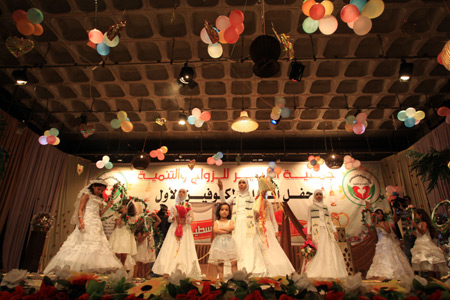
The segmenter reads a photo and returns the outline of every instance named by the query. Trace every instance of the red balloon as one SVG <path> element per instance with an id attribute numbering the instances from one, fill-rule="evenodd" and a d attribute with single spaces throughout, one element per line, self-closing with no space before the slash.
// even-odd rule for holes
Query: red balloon
<path id="1" fill-rule="evenodd" d="M 242 11 L 238 10 L 234 10 L 230 13 L 229 18 L 230 22 L 232 26 L 236 26 L 240 24 L 241 23 L 243 23 L 244 19 L 244 15 Z"/>
<path id="2" fill-rule="evenodd" d="M 56 137 L 52 135 L 48 135 L 50 136 L 47 136 L 47 142 L 48 144 L 52 144 L 56 142 Z"/>
<path id="3" fill-rule="evenodd" d="M 27 20 L 28 22 L 27 12 L 23 10 L 19 9 L 13 12 L 12 16 L 15 22 L 18 22 L 22 20 Z"/>
<path id="4" fill-rule="evenodd" d="M 152 158 L 156 158 L 158 155 L 158 153 L 154 150 L 153 149 L 150 153 L 150 155 Z"/>
<path id="5" fill-rule="evenodd" d="M 437 110 L 437 114 L 440 116 L 444 117 L 450 115 L 450 109 L 447 107 L 443 106 L 441 107 Z"/>
<path id="6" fill-rule="evenodd" d="M 245 27 L 243 23 L 241 23 L 237 25 L 235 26 L 234 26 L 239 35 L 242 34 L 243 30 L 244 32 Z"/>
<path id="7" fill-rule="evenodd" d="M 18 31 L 22 34 L 25 35 L 30 35 L 34 33 L 35 29 L 34 25 L 30 22 L 28 21 L 22 20 L 18 22 L 17 22 L 16 26 Z"/>
<path id="8" fill-rule="evenodd" d="M 318 3 L 316 3 L 310 8 L 309 15 L 312 19 L 316 20 L 320 20 L 325 14 L 325 8 L 322 4 Z"/>
<path id="9" fill-rule="evenodd" d="M 359 11 L 358 7 L 352 4 L 348 4 L 343 7 L 340 14 L 342 21 L 349 23 L 355 21 L 356 19 L 359 15 L 360 14 Z"/>
<path id="10" fill-rule="evenodd" d="M 35 29 L 34 30 L 33 35 L 38 36 L 42 35 L 44 31 L 43 27 L 41 26 L 43 25 L 37 24 L 33 24 Z"/>
<path id="11" fill-rule="evenodd" d="M 440 52 L 437 57 L 437 62 L 442 65 L 443 65 L 442 56 L 442 52 Z"/>
<path id="12" fill-rule="evenodd" d="M 231 26 L 225 30 L 224 37 L 226 41 L 230 44 L 233 44 L 237 42 L 239 38 L 239 35 L 235 27 Z"/>

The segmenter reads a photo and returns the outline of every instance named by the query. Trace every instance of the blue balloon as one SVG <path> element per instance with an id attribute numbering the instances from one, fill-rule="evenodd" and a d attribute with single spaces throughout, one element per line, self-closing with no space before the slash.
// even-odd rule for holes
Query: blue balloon
<path id="1" fill-rule="evenodd" d="M 366 4 L 367 2 L 367 0 L 351 0 L 350 3 L 351 4 L 355 5 L 359 10 L 359 12 L 361 12 Z"/>
<path id="2" fill-rule="evenodd" d="M 108 46 L 103 42 L 97 45 L 97 51 L 100 55 L 105 56 L 107 56 L 110 52 L 110 47 Z"/>
<path id="3" fill-rule="evenodd" d="M 217 152 L 217 156 L 221 159 L 223 158 L 223 153 L 221 152 Z"/>
<path id="4" fill-rule="evenodd" d="M 289 108 L 285 107 L 284 107 L 282 108 L 281 109 L 281 117 L 286 118 L 288 118 L 289 117 L 291 112 Z"/>
<path id="5" fill-rule="evenodd" d="M 197 118 L 195 116 L 191 115 L 187 118 L 187 120 L 190 125 L 194 125 Z"/>
<path id="6" fill-rule="evenodd" d="M 270 167 L 268 168 L 274 169 L 276 167 L 276 163 L 274 161 L 270 161 L 272 162 L 269 162 L 268 166 Z"/>
<path id="7" fill-rule="evenodd" d="M 408 117 L 404 122 L 405 126 L 409 128 L 414 127 L 415 125 L 416 120 L 412 117 Z"/>

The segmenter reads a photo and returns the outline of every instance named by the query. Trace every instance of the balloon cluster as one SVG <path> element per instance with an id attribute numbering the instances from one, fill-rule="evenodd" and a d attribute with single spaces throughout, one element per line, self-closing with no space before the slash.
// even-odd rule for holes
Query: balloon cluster
<path id="1" fill-rule="evenodd" d="M 217 152 L 216 154 L 212 156 L 207 158 L 207 164 L 210 165 L 215 165 L 219 166 L 223 164 L 222 157 L 223 159 L 223 153 L 221 152 Z"/>
<path id="2" fill-rule="evenodd" d="M 104 167 L 109 170 L 113 168 L 113 164 L 110 160 L 110 157 L 106 155 L 101 158 L 103 159 L 96 162 L 96 167 L 100 169 L 102 169 Z"/>
<path id="3" fill-rule="evenodd" d="M 155 158 L 156 158 L 161 161 L 165 159 L 165 155 L 168 151 L 168 148 L 165 146 L 163 146 L 158 149 L 150 151 L 150 157 Z"/>
<path id="4" fill-rule="evenodd" d="M 194 126 L 198 128 L 202 127 L 203 123 L 208 121 L 211 119 L 211 115 L 210 112 L 206 111 L 202 112 L 201 111 L 199 108 L 195 108 L 192 110 L 192 114 L 187 118 L 187 122 L 192 125 L 196 125 Z"/>
<path id="5" fill-rule="evenodd" d="M 345 155 L 344 158 L 344 165 L 345 169 L 349 170 L 354 169 L 356 169 L 360 167 L 361 166 L 361 162 L 360 161 L 355 159 L 351 156 L 349 155 Z"/>
<path id="6" fill-rule="evenodd" d="M 446 42 L 446 43 L 437 57 L 437 62 L 442 65 L 448 70 L 450 71 L 450 40 Z"/>
<path id="7" fill-rule="evenodd" d="M 450 108 L 446 107 L 447 106 L 443 106 L 441 107 L 437 110 L 437 114 L 442 117 L 446 117 L 446 123 L 449 124 L 450 124 Z"/>
<path id="8" fill-rule="evenodd" d="M 360 35 L 365 35 L 370 31 L 372 27 L 372 23 L 371 19 L 377 18 L 379 16 L 383 13 L 385 6 L 383 0 L 351 0 L 349 4 L 344 6 L 341 11 L 340 14 L 341 19 L 351 28 L 352 28 L 355 34 Z"/>
<path id="9" fill-rule="evenodd" d="M 133 129 L 133 124 L 129 121 L 131 120 L 127 117 L 127 113 L 124 111 L 119 111 L 117 114 L 117 118 L 113 119 L 110 123 L 112 128 L 115 129 L 122 128 L 123 131 L 129 133 L 127 132 L 131 132 Z"/>
<path id="10" fill-rule="evenodd" d="M 318 171 L 320 170 L 320 166 L 324 164 L 325 160 L 319 157 L 321 156 L 315 156 L 311 155 L 308 157 L 308 161 L 307 168 L 309 169 L 313 169 L 314 171 Z"/>
<path id="11" fill-rule="evenodd" d="M 48 144 L 57 146 L 60 142 L 60 139 L 58 138 L 59 132 L 60 131 L 56 128 L 51 128 L 50 130 L 46 130 L 43 135 L 39 137 L 38 142 L 42 145 L 46 145 Z"/>
<path id="12" fill-rule="evenodd" d="M 386 194 L 388 197 L 388 201 L 392 203 L 392 201 L 396 199 L 398 197 L 403 197 L 403 187 L 401 186 L 387 186 L 386 189 Z"/>
<path id="13" fill-rule="evenodd" d="M 347 116 L 346 119 L 345 130 L 348 132 L 353 132 L 356 134 L 360 135 L 364 133 L 368 125 L 367 121 L 367 115 L 364 113 L 360 113 L 356 115 L 356 117 L 352 115 Z"/>
<path id="14" fill-rule="evenodd" d="M 336 31 L 338 26 L 338 22 L 336 18 L 332 14 L 334 7 L 333 2 L 326 0 L 319 3 L 313 0 L 308 0 L 303 2 L 302 8 L 302 12 L 308 17 L 303 21 L 302 27 L 305 32 L 309 34 L 314 33 L 318 28 L 322 34 L 328 35 L 332 34 Z"/>
<path id="15" fill-rule="evenodd" d="M 19 32 L 24 35 L 32 35 L 39 36 L 43 34 L 44 30 L 40 24 L 44 19 L 43 14 L 39 9 L 35 8 L 31 8 L 26 12 L 20 9 L 14 11 L 12 15 L 13 19 L 16 23 L 16 27 Z"/>
<path id="16" fill-rule="evenodd" d="M 273 178 L 277 175 L 281 173 L 281 168 L 276 166 L 276 163 L 274 161 L 270 161 L 268 165 L 267 174 L 268 177 Z"/>
<path id="17" fill-rule="evenodd" d="M 411 128 L 420 123 L 421 120 L 425 118 L 425 114 L 422 110 L 417 111 L 412 107 L 409 108 L 405 110 L 401 110 L 397 115 L 398 120 L 404 122 L 405 127 Z"/>
<path id="18" fill-rule="evenodd" d="M 242 11 L 238 10 L 234 10 L 230 12 L 229 16 L 221 15 L 217 17 L 215 24 L 216 26 L 214 27 L 206 21 L 203 29 L 201 30 L 200 35 L 201 40 L 208 45 L 208 54 L 213 58 L 219 58 L 223 53 L 222 44 L 233 44 L 237 42 L 241 33 L 244 31 L 244 15 Z"/>
<path id="19" fill-rule="evenodd" d="M 275 105 L 272 109 L 271 114 L 270 116 L 272 120 L 278 120 L 280 117 L 287 118 L 290 116 L 291 111 L 289 108 L 285 107 L 286 101 L 283 97 L 276 97 L 275 100 Z"/>
<path id="20" fill-rule="evenodd" d="M 107 32 L 103 33 L 99 30 L 95 28 L 89 31 L 88 36 L 89 36 L 89 40 L 91 44 L 87 44 L 98 51 L 99 55 L 105 56 L 110 53 L 110 48 L 115 47 L 119 44 L 119 34 L 122 29 L 126 27 L 126 21 L 120 21 L 120 22 L 111 26 L 110 27 Z"/>

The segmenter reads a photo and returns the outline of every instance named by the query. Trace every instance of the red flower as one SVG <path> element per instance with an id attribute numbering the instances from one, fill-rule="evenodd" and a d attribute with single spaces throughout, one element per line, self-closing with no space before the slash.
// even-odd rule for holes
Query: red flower
<path id="1" fill-rule="evenodd" d="M 41 298 L 41 294 L 38 292 L 28 295 L 22 297 L 21 299 L 24 300 L 40 300 Z M 9 299 L 11 300 L 11 298 Z"/>
<path id="2" fill-rule="evenodd" d="M 43 280 L 40 287 L 40 292 L 44 298 L 44 299 L 48 299 L 52 298 L 58 293 L 57 289 L 53 286 L 48 286 L 46 285 L 44 280 Z"/>
<path id="3" fill-rule="evenodd" d="M 387 300 L 387 298 L 377 295 L 373 296 L 372 300 Z"/>
<path id="4" fill-rule="evenodd" d="M 345 297 L 345 293 L 341 291 L 330 291 L 325 295 L 325 299 L 328 300 L 341 300 Z"/>
<path id="5" fill-rule="evenodd" d="M 430 295 L 428 299 L 431 300 L 441 300 L 442 298 L 442 291 L 439 289 L 438 288 L 435 292 Z"/>
<path id="6" fill-rule="evenodd" d="M 64 292 L 60 292 L 56 294 L 56 298 L 59 300 L 70 300 L 70 298 L 68 294 Z"/>
<path id="7" fill-rule="evenodd" d="M 263 300 L 265 299 L 261 294 L 259 290 L 255 290 L 252 294 L 247 295 L 244 299 L 245 300 Z"/>
<path id="8" fill-rule="evenodd" d="M 91 296 L 87 293 L 85 293 L 81 295 L 77 300 L 88 300 L 90 297 Z"/>
<path id="9" fill-rule="evenodd" d="M 191 300 L 195 300 L 199 298 L 198 295 L 197 297 L 198 291 L 193 289 L 186 294 L 178 294 L 176 297 L 176 299 L 182 299 Z"/>
<path id="10" fill-rule="evenodd" d="M 102 296 L 101 299 L 102 300 L 112 300 L 113 298 L 111 295 L 107 294 L 106 294 Z"/>
<path id="11" fill-rule="evenodd" d="M 405 300 L 419 300 L 421 299 L 416 296 L 409 296 L 404 299 Z"/>

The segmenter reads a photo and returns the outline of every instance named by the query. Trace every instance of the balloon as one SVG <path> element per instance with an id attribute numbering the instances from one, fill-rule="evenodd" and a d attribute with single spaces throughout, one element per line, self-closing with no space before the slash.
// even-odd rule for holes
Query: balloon
<path id="1" fill-rule="evenodd" d="M 310 162 L 308 162 L 307 167 L 308 169 L 312 169 L 313 167 Z"/>
<path id="2" fill-rule="evenodd" d="M 15 10 L 12 15 L 13 19 L 16 22 L 20 22 L 18 21 L 24 20 L 28 21 L 27 12 L 23 10 L 19 9 L 17 10 Z"/>
<path id="3" fill-rule="evenodd" d="M 402 110 L 398 112 L 397 116 L 398 120 L 403 121 L 405 121 L 407 117 L 406 115 L 406 111 L 404 110 Z"/>
<path id="4" fill-rule="evenodd" d="M 350 4 L 352 4 L 356 6 L 359 9 L 360 13 L 366 4 L 367 2 L 367 0 L 350 0 Z"/>
<path id="5" fill-rule="evenodd" d="M 359 113 L 356 117 L 356 122 L 363 123 L 365 120 L 366 122 L 367 117 L 368 116 L 364 113 Z"/>
<path id="6" fill-rule="evenodd" d="M 337 29 L 338 25 L 338 21 L 337 20 L 334 16 L 330 15 L 325 15 L 324 17 L 319 20 L 319 29 L 322 34 L 326 35 L 330 35 L 334 33 Z"/>
<path id="7" fill-rule="evenodd" d="M 239 33 L 238 35 L 237 31 L 235 27 L 230 27 L 225 30 L 224 35 L 225 40 L 230 44 L 233 44 L 237 42 L 239 38 Z"/>
<path id="8" fill-rule="evenodd" d="M 222 159 L 223 157 L 223 153 L 221 152 L 217 152 L 217 154 L 216 154 L 219 159 Z"/>
<path id="9" fill-rule="evenodd" d="M 34 28 L 34 32 L 32 34 L 36 36 L 39 36 L 43 34 L 44 30 L 42 26 L 43 25 L 37 24 L 33 24 Z"/>
<path id="10" fill-rule="evenodd" d="M 275 172 L 273 171 L 269 171 L 271 172 L 268 172 L 267 176 L 268 174 L 268 177 L 273 178 L 276 176 Z"/>
<path id="11" fill-rule="evenodd" d="M 353 162 L 347 162 L 349 163 L 345 163 L 345 167 L 348 171 L 349 170 L 353 168 Z"/>
<path id="12" fill-rule="evenodd" d="M 223 163 L 224 162 L 220 159 L 215 162 L 215 163 L 217 166 L 221 166 Z"/>
<path id="13" fill-rule="evenodd" d="M 124 111 L 119 111 L 117 114 L 117 116 L 118 120 L 123 121 L 125 121 L 127 118 L 127 113 Z"/>
<path id="14" fill-rule="evenodd" d="M 222 44 L 227 44 L 227 42 L 224 37 L 224 35 L 225 31 L 223 30 L 224 31 L 220 31 L 219 34 L 219 42 Z"/>
<path id="15" fill-rule="evenodd" d="M 346 123 L 345 126 L 345 130 L 348 132 L 353 132 L 353 125 L 350 125 Z"/>
<path id="16" fill-rule="evenodd" d="M 282 97 L 276 97 L 275 100 L 275 104 L 280 107 L 282 107 L 286 104 L 286 100 Z"/>
<path id="17" fill-rule="evenodd" d="M 281 168 L 280 167 L 276 167 L 274 170 L 275 174 L 280 174 L 281 172 Z"/>
<path id="18" fill-rule="evenodd" d="M 213 44 L 209 44 L 207 49 L 208 53 L 209 54 L 211 58 L 217 58 L 221 57 L 223 53 L 223 49 L 221 44 L 220 43 L 217 43 Z"/>
<path id="19" fill-rule="evenodd" d="M 105 162 L 104 162 L 100 160 L 96 162 L 96 164 L 97 168 L 101 169 L 102 168 L 105 166 Z"/>
<path id="20" fill-rule="evenodd" d="M 313 168 L 314 171 L 319 171 L 320 169 L 320 165 L 315 165 Z"/>
<path id="21" fill-rule="evenodd" d="M 353 29 L 354 27 L 354 23 L 355 21 L 351 22 L 348 22 L 347 24 L 349 28 Z"/>
<path id="22" fill-rule="evenodd" d="M 281 111 L 281 108 L 277 106 L 274 106 L 272 109 L 272 114 L 279 115 L 280 115 Z"/>
<path id="23" fill-rule="evenodd" d="M 353 168 L 355 168 L 355 169 L 360 167 L 361 166 L 361 162 L 358 160 L 354 160 L 352 164 Z"/>
<path id="24" fill-rule="evenodd" d="M 60 140 L 59 137 L 56 137 L 56 141 L 52 144 L 55 146 L 60 144 Z"/>
<path id="25" fill-rule="evenodd" d="M 361 12 L 361 14 L 371 19 L 373 19 L 379 16 L 383 13 L 384 9 L 385 6 L 383 1 L 381 0 L 369 0 Z"/>
<path id="26" fill-rule="evenodd" d="M 344 158 L 344 162 L 346 163 L 354 161 L 353 160 L 353 158 L 349 155 L 345 155 Z"/>
<path id="27" fill-rule="evenodd" d="M 201 110 L 198 108 L 194 108 L 192 111 L 192 115 L 197 118 L 199 118 L 201 114 Z"/>
<path id="28" fill-rule="evenodd" d="M 324 0 L 326 1 L 322 1 L 321 4 L 324 6 L 325 10 L 325 16 L 330 15 L 331 15 L 334 9 L 334 6 L 332 2 L 328 0 Z"/>
<path id="29" fill-rule="evenodd" d="M 414 119 L 419 120 L 419 121 L 425 118 L 425 113 L 422 111 L 418 111 L 413 115 Z"/>
<path id="30" fill-rule="evenodd" d="M 229 15 L 229 19 L 230 23 L 232 26 L 236 26 L 244 22 L 244 15 L 242 11 L 238 10 L 233 10 Z"/>
<path id="31" fill-rule="evenodd" d="M 276 114 L 272 113 L 271 112 L 270 117 L 272 120 L 278 120 L 280 118 L 280 114 Z"/>
<path id="32" fill-rule="evenodd" d="M 414 119 L 415 121 L 415 125 L 418 125 L 420 122 L 420 120 Z"/>
<path id="33" fill-rule="evenodd" d="M 56 128 L 51 128 L 49 131 L 49 135 L 52 135 L 56 137 L 59 135 L 59 130 Z"/>
<path id="34" fill-rule="evenodd" d="M 437 62 L 442 65 L 443 65 L 442 56 L 442 52 L 440 52 L 437 57 Z"/>
<path id="35" fill-rule="evenodd" d="M 187 120 L 190 125 L 194 125 L 197 118 L 195 116 L 191 115 L 187 118 Z"/>
<path id="36" fill-rule="evenodd" d="M 363 124 L 366 129 L 368 125 L 367 121 L 365 121 L 361 123 Z"/>
<path id="37" fill-rule="evenodd" d="M 47 140 L 47 136 L 43 135 L 44 136 L 40 136 L 38 140 L 38 142 L 42 145 L 46 145 L 48 144 Z"/>
<path id="38" fill-rule="evenodd" d="M 348 116 L 346 118 L 346 124 L 353 125 L 356 123 L 356 117 L 352 115 Z"/>
<path id="39" fill-rule="evenodd" d="M 319 157 L 318 161 L 317 161 L 319 165 L 323 165 L 325 161 L 324 160 L 324 159 Z"/>
<path id="40" fill-rule="evenodd" d="M 313 0 L 309 0 L 305 2 L 304 1 L 302 7 L 302 11 L 306 16 L 310 16 L 309 12 L 310 12 L 311 7 L 317 3 Z"/>
<path id="41" fill-rule="evenodd" d="M 153 151 L 150 151 L 150 156 L 151 158 L 155 158 L 159 155 L 158 154 L 155 150 L 151 150 Z"/>
<path id="42" fill-rule="evenodd" d="M 217 29 L 221 30 L 219 31 L 226 30 L 229 26 L 230 28 L 231 24 L 230 21 L 228 17 L 223 15 L 219 15 L 221 16 L 217 17 L 215 24 Z"/>
<path id="43" fill-rule="evenodd" d="M 163 154 L 166 154 L 168 152 L 168 148 L 165 146 L 163 146 L 160 148 Z"/>
<path id="44" fill-rule="evenodd" d="M 118 34 L 113 40 L 108 39 L 107 34 L 107 33 L 104 34 L 104 38 L 103 42 L 109 47 L 116 47 L 119 43 L 119 38 Z"/>
<path id="45" fill-rule="evenodd" d="M 309 17 L 305 19 L 302 24 L 302 27 L 305 32 L 309 34 L 313 33 L 318 29 L 319 25 L 319 21 L 313 19 Z M 312 0 L 308 0 L 310 1 Z"/>
<path id="46" fill-rule="evenodd" d="M 109 47 L 103 42 L 102 42 L 98 44 L 96 49 L 99 54 L 103 56 L 107 56 L 110 52 L 110 47 Z"/>
<path id="47" fill-rule="evenodd" d="M 404 121 L 404 125 L 408 128 L 410 128 L 414 126 L 415 125 L 415 121 L 416 121 L 413 117 L 409 117 Z"/>
<path id="48" fill-rule="evenodd" d="M 38 24 L 42 22 L 44 17 L 43 18 L 43 14 L 39 9 L 35 8 L 30 8 L 27 12 L 27 17 L 30 22 L 36 24 Z"/>
<path id="49" fill-rule="evenodd" d="M 235 26 L 234 26 L 239 35 L 242 34 L 245 29 L 244 23 L 241 23 L 239 24 Z"/>
<path id="50" fill-rule="evenodd" d="M 161 161 L 165 159 L 165 155 L 161 153 L 161 155 L 160 153 L 157 157 L 157 159 Z"/>
<path id="51" fill-rule="evenodd" d="M 276 163 L 274 161 L 270 161 L 268 165 L 270 167 L 268 168 L 274 169 L 276 167 Z"/>
<path id="52" fill-rule="evenodd" d="M 199 118 L 204 121 L 205 121 L 205 122 L 210 120 L 211 118 L 211 113 L 207 111 L 206 111 L 202 113 L 201 114 Z"/>
<path id="53" fill-rule="evenodd" d="M 102 161 L 106 163 L 105 164 L 110 161 L 110 157 L 106 155 L 102 157 Z"/>
<path id="54" fill-rule="evenodd" d="M 156 149 L 155 151 L 158 157 L 159 156 L 164 153 L 162 151 L 161 149 L 160 149 Z"/>
<path id="55" fill-rule="evenodd" d="M 122 121 L 121 123 L 121 127 L 124 132 L 131 132 L 133 129 L 133 124 L 129 121 Z"/>
<path id="56" fill-rule="evenodd" d="M 216 164 L 215 163 L 215 161 L 213 157 L 208 157 L 207 160 L 207 164 L 210 165 Z"/>
<path id="57" fill-rule="evenodd" d="M 289 117 L 291 112 L 289 108 L 285 107 L 284 107 L 282 108 L 281 109 L 281 117 L 286 118 L 288 118 Z"/>
<path id="58" fill-rule="evenodd" d="M 389 185 L 389 186 L 386 187 L 386 191 L 388 194 L 392 194 L 393 190 L 394 192 L 394 187 Z"/>
<path id="59" fill-rule="evenodd" d="M 440 116 L 444 117 L 450 115 L 450 108 L 446 107 L 447 106 L 443 106 L 441 107 L 437 110 L 437 114 Z"/>
<path id="60" fill-rule="evenodd" d="M 372 21 L 368 17 L 360 15 L 357 18 L 354 22 L 353 27 L 353 29 L 356 34 L 361 36 L 366 34 L 371 31 L 372 25 Z"/>
<path id="61" fill-rule="evenodd" d="M 314 157 L 315 156 L 311 155 L 309 156 L 308 157 L 308 161 L 310 161 L 314 159 Z"/>
<path id="62" fill-rule="evenodd" d="M 212 44 L 211 40 L 208 35 L 206 29 L 207 28 L 203 28 L 200 33 L 200 37 L 203 42 L 207 44 Z"/>
<path id="63" fill-rule="evenodd" d="M 352 4 L 348 4 L 343 7 L 340 13 L 340 14 L 342 21 L 347 22 L 345 23 L 351 22 L 356 20 L 356 18 L 360 15 L 359 10 L 356 6 Z"/>
<path id="64" fill-rule="evenodd" d="M 30 22 L 26 20 L 19 20 L 21 21 L 17 22 L 16 27 L 19 32 L 24 35 L 32 35 L 35 29 L 34 25 Z"/>
<path id="65" fill-rule="evenodd" d="M 113 163 L 112 162 L 109 162 L 105 163 L 104 167 L 107 169 L 112 169 L 113 167 Z"/>
<path id="66" fill-rule="evenodd" d="M 98 44 L 103 42 L 104 37 L 102 32 L 97 29 L 93 28 L 95 29 L 90 30 L 88 35 L 89 37 L 89 41 L 90 41 L 95 44 Z"/>
<path id="67" fill-rule="evenodd" d="M 357 121 L 353 127 L 353 131 L 354 133 L 359 135 L 364 133 L 365 129 L 364 125 L 362 123 L 358 123 Z"/>
<path id="68" fill-rule="evenodd" d="M 412 107 L 410 107 L 406 109 L 406 116 L 409 117 L 413 117 L 416 112 L 416 110 Z"/>
<path id="69" fill-rule="evenodd" d="M 312 19 L 316 20 L 320 20 L 325 14 L 325 7 L 320 3 L 316 3 L 310 7 L 309 15 Z"/>
<path id="70" fill-rule="evenodd" d="M 49 136 L 50 135 L 50 131 L 49 130 L 45 130 L 47 131 L 44 131 L 44 136 Z"/>
<path id="71" fill-rule="evenodd" d="M 118 119 L 114 119 L 110 121 L 110 124 L 113 129 L 117 129 L 120 128 L 121 124 L 121 121 Z"/>
<path id="72" fill-rule="evenodd" d="M 200 119 L 196 119 L 195 124 L 194 122 L 195 127 L 199 128 L 202 127 L 202 126 L 204 122 L 204 121 Z"/>

